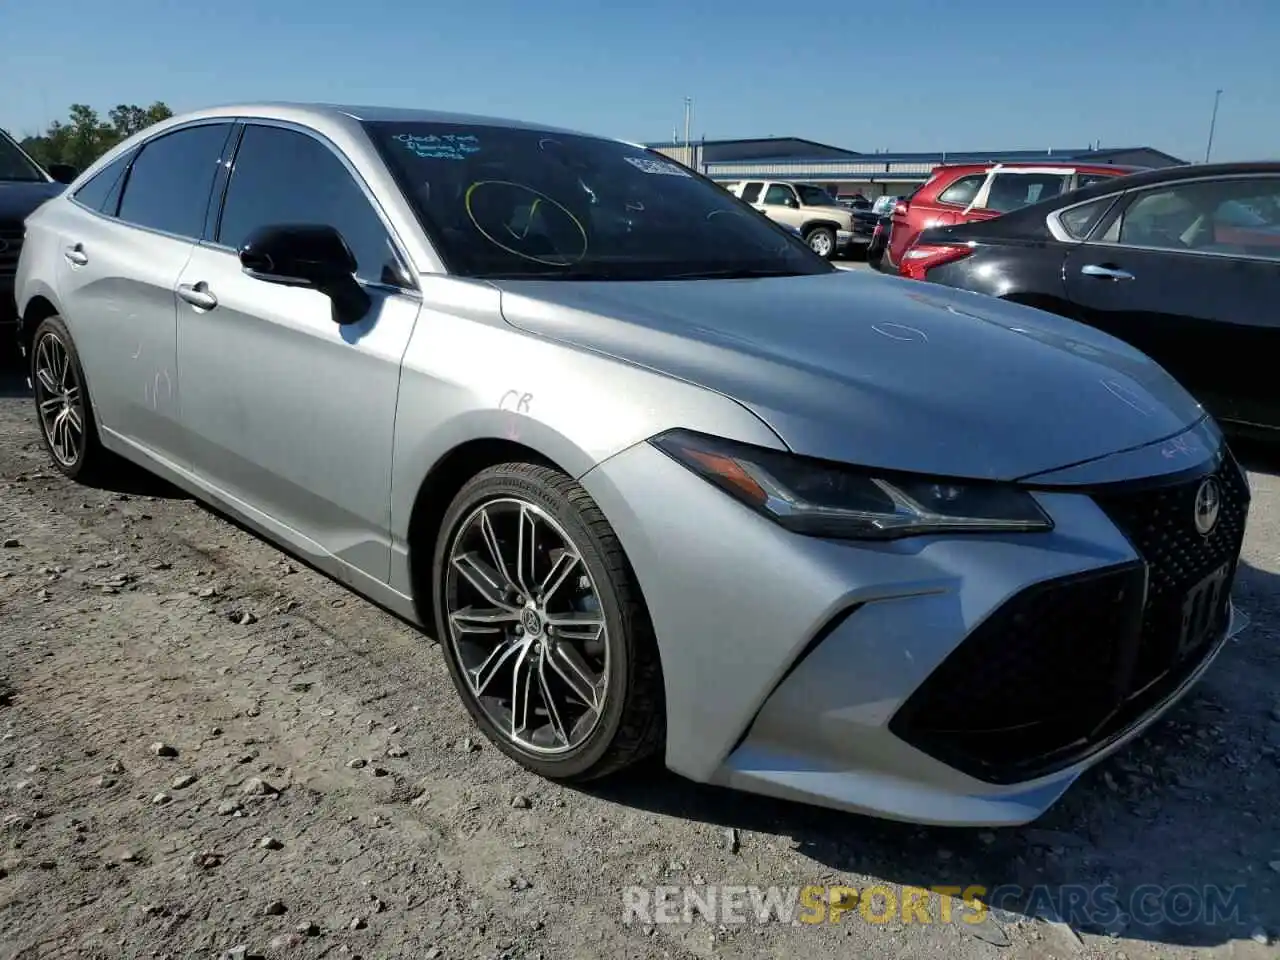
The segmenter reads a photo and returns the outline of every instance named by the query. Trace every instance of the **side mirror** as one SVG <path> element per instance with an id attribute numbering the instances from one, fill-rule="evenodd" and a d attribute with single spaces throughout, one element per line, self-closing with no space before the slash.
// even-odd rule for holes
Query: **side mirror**
<path id="1" fill-rule="evenodd" d="M 304 224 L 279 224 L 262 227 L 250 234 L 238 251 L 243 272 L 256 279 L 282 285 L 314 288 L 332 300 L 334 321 L 340 324 L 356 323 L 366 316 L 371 305 L 371 299 L 354 277 L 358 264 L 341 234 L 331 226 Z"/>
<path id="2" fill-rule="evenodd" d="M 73 182 L 79 174 L 79 169 L 72 165 L 60 163 L 49 164 L 48 172 L 55 182 L 63 184 L 69 184 Z"/>
<path id="3" fill-rule="evenodd" d="M 357 266 L 355 259 L 339 232 L 331 226 L 296 224 L 277 224 L 260 228 L 249 235 L 239 250 L 239 258 L 244 271 L 256 279 L 291 286 L 310 286 L 321 290 L 352 278 Z"/>
<path id="4" fill-rule="evenodd" d="M 790 197 L 785 200 L 785 205 L 793 209 L 799 209 L 800 205 L 799 201 L 795 197 Z"/>

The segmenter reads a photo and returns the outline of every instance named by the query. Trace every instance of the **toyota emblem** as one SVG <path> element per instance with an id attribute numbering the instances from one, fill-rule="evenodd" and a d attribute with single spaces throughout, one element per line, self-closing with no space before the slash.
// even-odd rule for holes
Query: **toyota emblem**
<path id="1" fill-rule="evenodd" d="M 1210 477 L 1204 480 L 1200 485 L 1196 493 L 1194 505 L 1194 521 L 1196 530 L 1202 535 L 1208 536 L 1215 527 L 1220 513 L 1221 500 L 1219 484 L 1215 478 Z"/>

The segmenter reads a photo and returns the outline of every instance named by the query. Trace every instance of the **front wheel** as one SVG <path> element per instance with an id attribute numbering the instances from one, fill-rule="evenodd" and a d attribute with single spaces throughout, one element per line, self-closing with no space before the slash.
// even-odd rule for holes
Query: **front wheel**
<path id="1" fill-rule="evenodd" d="M 434 554 L 433 580 L 437 630 L 454 684 L 477 725 L 495 745 L 526 768 L 554 780 L 589 780 L 615 772 L 652 754 L 661 744 L 664 731 L 662 680 L 654 635 L 633 574 L 615 534 L 587 492 L 568 476 L 540 465 L 508 463 L 481 472 L 463 487 L 446 513 Z"/>
<path id="2" fill-rule="evenodd" d="M 830 228 L 824 227 L 815 227 L 807 235 L 806 240 L 811 249 L 820 256 L 826 259 L 831 259 L 835 253 L 836 241 L 835 233 Z"/>

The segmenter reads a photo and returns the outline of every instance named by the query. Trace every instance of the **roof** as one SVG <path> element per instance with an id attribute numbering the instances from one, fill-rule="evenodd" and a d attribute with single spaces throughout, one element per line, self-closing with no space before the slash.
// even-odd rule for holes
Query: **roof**
<path id="1" fill-rule="evenodd" d="M 310 118 L 341 122 L 352 120 L 371 122 L 419 122 L 490 126 L 541 130 L 569 135 L 593 136 L 590 134 L 540 123 L 488 116 L 413 108 L 279 101 L 262 101 L 220 105 L 195 111 L 173 118 L 172 122 L 180 122 L 192 119 L 228 116 L 244 116 L 304 120 Z"/>
<path id="2" fill-rule="evenodd" d="M 1229 175 L 1280 175 L 1280 161 L 1254 161 L 1204 164 L 1189 164 L 1146 170 L 1123 177 L 1123 186 L 1127 189 L 1205 177 Z M 1083 188 L 1073 193 L 1073 197 L 1083 200 L 1115 192 L 1117 181 L 1112 180 Z"/>
<path id="3" fill-rule="evenodd" d="M 950 163 L 940 164 L 934 169 L 951 171 L 971 169 L 977 171 L 984 171 L 996 166 L 1010 170 L 1033 169 L 1053 169 L 1060 168 L 1067 170 L 1089 169 L 1125 172 L 1135 172 L 1149 168 L 1142 166 L 1110 163 L 1103 161 L 1087 162 L 1077 158 L 1065 159 L 1056 158 L 1052 160 L 1030 161 L 987 161 L 975 163 Z"/>

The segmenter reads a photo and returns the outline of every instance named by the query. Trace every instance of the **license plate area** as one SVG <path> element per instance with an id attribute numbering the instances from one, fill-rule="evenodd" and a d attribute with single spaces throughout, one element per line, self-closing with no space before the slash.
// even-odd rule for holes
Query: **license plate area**
<path id="1" fill-rule="evenodd" d="M 1176 660 L 1180 661 L 1211 641 L 1222 623 L 1222 615 L 1226 605 L 1232 569 L 1232 563 L 1225 563 L 1203 579 L 1187 593 L 1182 609 L 1181 626 L 1175 653 Z"/>

